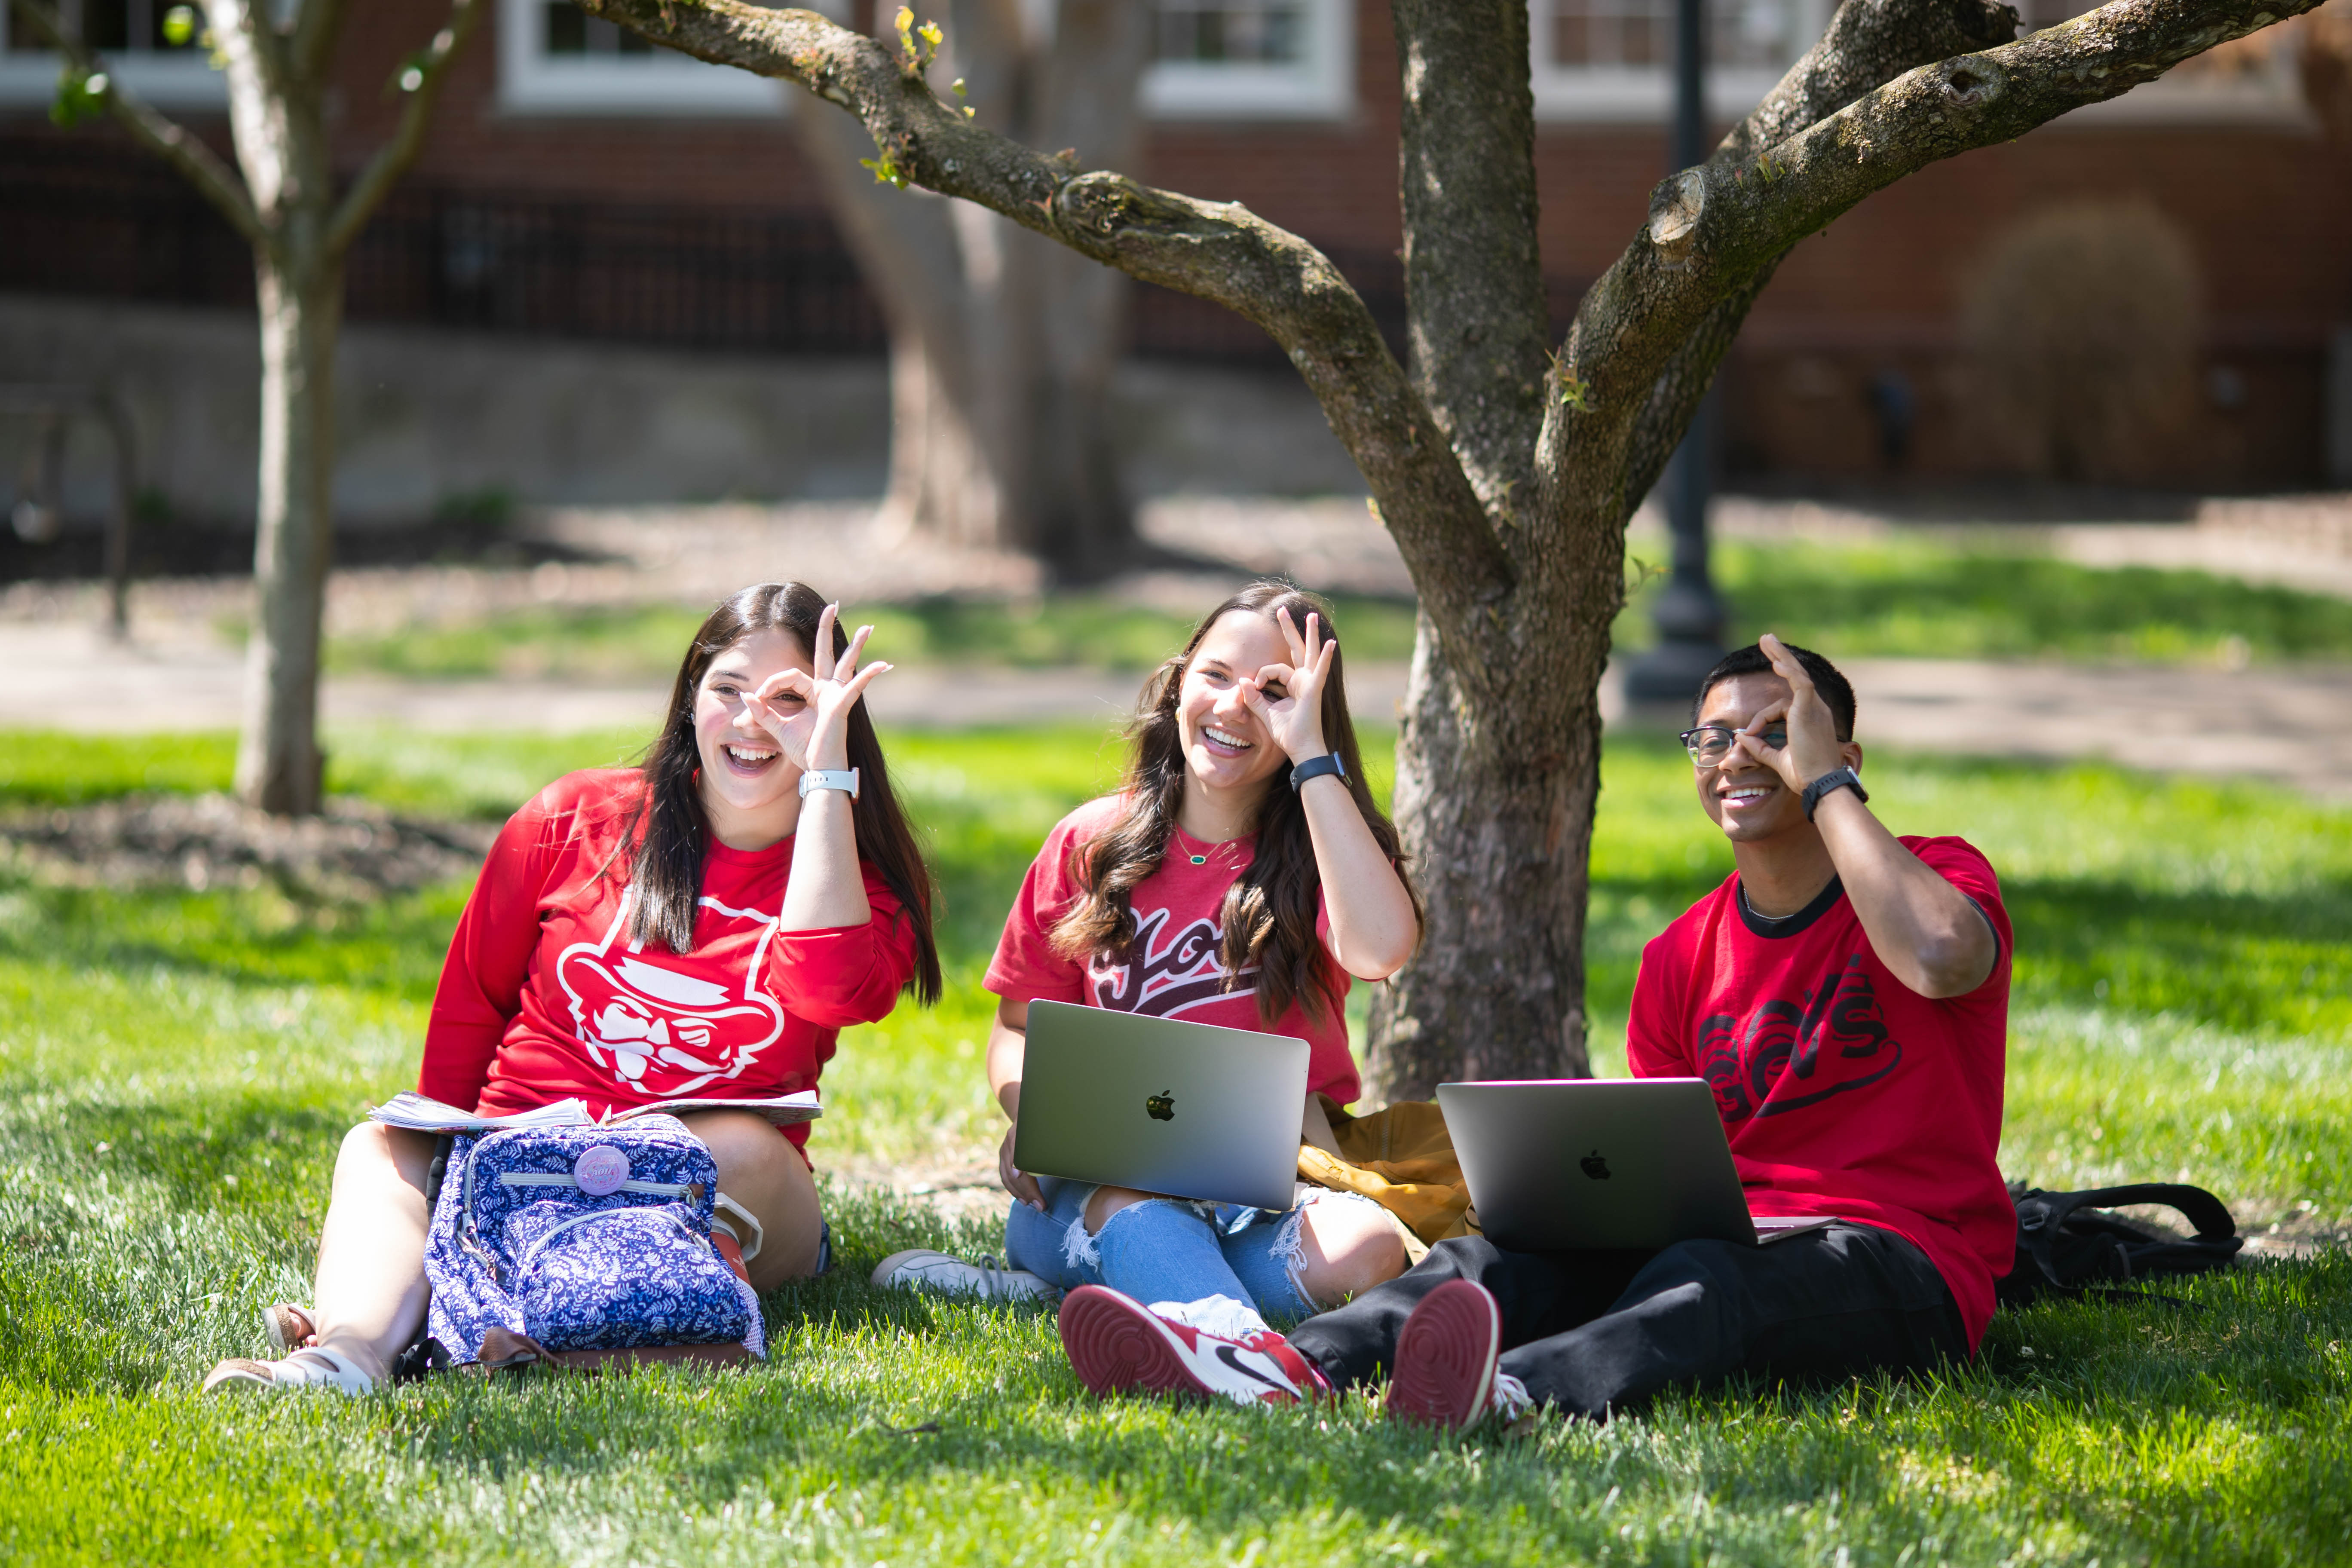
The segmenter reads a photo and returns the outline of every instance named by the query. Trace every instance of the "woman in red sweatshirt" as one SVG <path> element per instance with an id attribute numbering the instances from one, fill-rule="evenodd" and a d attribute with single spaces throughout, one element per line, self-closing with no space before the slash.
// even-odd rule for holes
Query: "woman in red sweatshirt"
<path id="1" fill-rule="evenodd" d="M 743 589 L 716 609 L 697 633 L 677 674 L 667 719 L 641 767 L 581 771 L 556 781 L 512 817 L 498 837 L 456 931 L 428 1023 L 418 1089 L 432 1098 L 495 1115 L 577 1096 L 593 1112 L 681 1097 L 759 1099 L 814 1088 L 843 1026 L 882 1019 L 909 986 L 928 1005 L 940 991 L 929 873 L 891 788 L 862 692 L 889 665 L 858 663 L 870 626 L 845 637 L 833 607 L 805 584 L 769 584 Z M 436 1139 L 366 1121 L 343 1140 L 322 1231 L 313 1309 L 304 1322 L 281 1312 L 271 1333 L 300 1347 L 278 1362 L 224 1362 L 205 1386 L 327 1384 L 359 1393 L 385 1382 L 391 1359 L 419 1333 L 425 1309 L 426 1174 Z M 824 1228 L 799 1124 L 782 1131 L 748 1111 L 701 1111 L 683 1118 L 715 1154 L 722 1190 L 757 1223 L 745 1260 L 752 1287 L 763 1291 L 822 1268 Z"/>

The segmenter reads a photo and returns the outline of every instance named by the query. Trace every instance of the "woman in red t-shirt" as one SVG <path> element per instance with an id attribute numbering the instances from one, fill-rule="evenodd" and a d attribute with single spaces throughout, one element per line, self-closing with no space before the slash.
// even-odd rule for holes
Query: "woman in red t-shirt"
<path id="1" fill-rule="evenodd" d="M 665 724 L 641 767 L 577 772 L 548 786 L 501 830 L 456 930 L 427 1027 L 418 1088 L 427 1096 L 493 1115 L 579 1097 L 593 1112 L 677 1098 L 760 1099 L 813 1089 L 842 1026 L 881 1019 L 909 985 L 927 1005 L 940 992 L 929 873 L 893 793 L 862 692 L 889 665 L 858 662 L 871 626 L 845 637 L 834 605 L 799 583 L 741 589 L 705 620 L 680 665 Z M 282 1362 L 224 1362 L 205 1386 L 327 1384 L 360 1393 L 385 1380 L 391 1358 L 419 1332 L 425 1309 L 426 1173 L 436 1139 L 366 1121 L 343 1140 L 322 1231 L 313 1310 L 272 1309 L 271 1339 L 295 1347 Z M 825 1232 L 799 1124 L 782 1131 L 755 1113 L 722 1110 L 681 1118 L 711 1148 L 728 1199 L 750 1283 L 761 1291 L 821 1268 Z"/>
<path id="2" fill-rule="evenodd" d="M 1342 1011 L 1351 977 L 1381 981 L 1406 962 L 1421 937 L 1419 901 L 1398 868 L 1400 841 L 1366 787 L 1326 603 L 1282 583 L 1260 583 L 1217 607 L 1143 690 L 1122 791 L 1082 807 L 1055 828 L 1029 872 L 984 983 L 1002 998 L 987 1056 L 991 1085 L 1009 1119 L 1018 1117 L 1028 1005 L 1041 998 L 1297 1036 L 1311 1047 L 1301 1136 L 1336 1152 L 1324 1104 L 1346 1105 L 1360 1093 Z M 1402 1271 L 1406 1252 L 1384 1209 L 1338 1193 L 1280 1215 L 1169 1200 L 1148 1193 L 1035 1178 L 1013 1167 L 1011 1130 L 1002 1143 L 1001 1176 L 1014 1199 L 1006 1228 L 1009 1262 L 1063 1289 L 1101 1285 L 1234 1336 L 1265 1330 L 1264 1315 L 1301 1318 Z"/>

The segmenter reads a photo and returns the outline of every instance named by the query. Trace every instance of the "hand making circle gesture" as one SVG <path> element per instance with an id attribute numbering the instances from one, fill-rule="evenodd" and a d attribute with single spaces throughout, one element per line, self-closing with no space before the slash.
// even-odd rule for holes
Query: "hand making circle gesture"
<path id="1" fill-rule="evenodd" d="M 1318 615 L 1309 611 L 1303 635 L 1286 606 L 1277 610 L 1276 620 L 1292 656 L 1289 664 L 1269 664 L 1242 679 L 1244 700 L 1294 764 L 1328 753 L 1322 725 L 1322 699 L 1338 644 L 1324 637 Z M 1269 695 L 1269 687 L 1278 688 L 1278 694 Z"/>
<path id="2" fill-rule="evenodd" d="M 1764 706 L 1738 733 L 1734 743 L 1739 752 L 1777 773 L 1791 791 L 1801 792 L 1813 780 L 1845 763 L 1833 714 L 1799 660 L 1776 636 L 1768 632 L 1759 638 L 1759 647 L 1770 661 L 1774 673 L 1790 685 L 1790 696 Z M 1786 731 L 1786 746 L 1773 749 L 1762 737 L 1776 723 Z"/>
<path id="3" fill-rule="evenodd" d="M 839 605 L 828 605 L 820 616 L 812 654 L 813 673 L 792 668 L 772 675 L 745 699 L 747 712 L 776 740 L 787 761 L 802 772 L 847 768 L 846 729 L 848 716 L 870 682 L 893 667 L 879 660 L 859 668 L 858 660 L 873 626 L 860 626 L 837 659 L 832 648 Z"/>

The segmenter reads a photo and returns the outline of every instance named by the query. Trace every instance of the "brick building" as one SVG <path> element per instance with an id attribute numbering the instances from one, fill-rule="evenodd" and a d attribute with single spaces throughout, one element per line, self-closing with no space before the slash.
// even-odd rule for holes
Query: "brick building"
<path id="1" fill-rule="evenodd" d="M 2195 410 L 2179 435 L 2147 450 L 2131 478 L 2152 486 L 2293 489 L 2326 480 L 2330 346 L 2352 314 L 2352 158 L 2303 103 L 2293 27 L 2274 29 L 2099 109 L 1906 180 L 1798 247 L 1759 304 L 1725 380 L 1725 458 L 1735 473 L 1799 477 L 1969 476 L 2001 466 L 1973 419 L 1969 302 L 2005 237 L 2046 210 L 2085 202 L 2140 204 L 2179 236 L 2192 273 Z M 792 89 L 652 51 L 558 0 L 501 0 L 452 79 L 422 161 L 353 258 L 352 319 L 503 334 L 794 355 L 877 355 L 880 324 L 835 237 L 787 124 Z M 1152 126 L 1142 178 L 1200 195 L 1237 200 L 1328 248 L 1384 317 L 1397 318 L 1396 68 L 1386 7 L 1370 0 L 1136 0 L 1160 5 L 1160 55 L 1144 87 Z M 73 295 L 222 309 L 250 300 L 250 276 L 236 243 L 189 192 L 102 125 L 60 132 L 46 121 L 55 63 L 14 36 L 0 59 L 0 296 Z M 1534 0 L 1543 251 L 1559 318 L 1634 231 L 1664 164 L 1673 0 Z M 225 144 L 219 84 L 196 52 L 163 43 L 163 0 L 78 0 L 90 35 L 114 47 L 120 78 Z M 394 108 L 382 85 L 439 20 L 436 0 L 381 0 L 352 11 L 335 110 L 351 163 L 387 133 Z M 1829 0 L 1717 0 L 1711 41 L 1717 114 L 1743 112 L 1825 22 Z M 1280 367 L 1255 331 L 1204 306 L 1152 291 L 1137 312 L 1139 355 Z M 2039 0 L 2042 26 L 2080 6 Z"/>

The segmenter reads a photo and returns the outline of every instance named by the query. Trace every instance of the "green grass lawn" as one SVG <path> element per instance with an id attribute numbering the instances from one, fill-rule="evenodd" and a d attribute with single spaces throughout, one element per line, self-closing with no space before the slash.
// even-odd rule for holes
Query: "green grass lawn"
<path id="1" fill-rule="evenodd" d="M 1925 536 L 1865 542 L 1718 541 L 1713 567 L 1732 607 L 1731 633 L 1742 642 L 1767 629 L 1840 657 L 2082 658 L 2189 663 L 2352 658 L 2352 602 L 2188 571 L 2095 568 Z M 531 608 L 490 618 L 411 626 L 389 635 L 331 637 L 325 656 L 330 669 L 419 678 L 564 677 L 584 680 L 661 679 L 670 674 L 700 615 L 683 606 Z M 872 647 L 892 661 L 1149 669 L 1182 643 L 1190 618 L 1090 594 L 1068 594 L 1026 605 L 939 598 L 905 605 L 845 607 L 877 626 Z M 1351 658 L 1392 660 L 1410 658 L 1413 632 L 1411 606 L 1396 601 L 1343 597 L 1335 605 Z M 1638 650 L 1654 640 L 1647 604 L 1661 584 L 1655 575 L 1637 590 L 1614 630 L 1615 647 Z M 1664 541 L 1641 535 L 1628 546 L 1635 560 L 1662 561 Z M 223 625 L 233 642 L 243 637 L 242 626 Z"/>
<path id="2" fill-rule="evenodd" d="M 58 889 L 0 870 L 0 1560 L 24 1562 L 959 1563 L 2293 1563 L 2352 1560 L 2352 1259 L 2264 1265 L 2173 1288 L 2189 1306 L 2059 1306 L 1998 1319 L 1978 1363 L 1920 1384 L 1682 1396 L 1602 1429 L 1549 1420 L 1524 1442 L 1389 1429 L 1370 1405 L 1273 1413 L 1088 1399 L 1066 1370 L 1045 1314 L 882 1296 L 862 1283 L 877 1256 L 911 1243 L 988 1246 L 985 1226 L 952 1233 L 923 1209 L 835 1190 L 841 1268 L 769 1300 L 776 1354 L 759 1371 L 485 1386 L 452 1379 L 352 1404 L 330 1397 L 200 1402 L 192 1388 L 215 1358 L 259 1350 L 257 1305 L 302 1293 L 335 1141 L 366 1101 L 406 1084 L 459 886 L 362 909 L 306 910 L 268 889 L 124 894 Z M 1899 828 L 1966 833 L 2000 868 L 2020 942 L 2004 1161 L 2046 1186 L 2177 1175 L 2215 1188 L 2248 1215 L 2352 1223 L 2352 818 L 2267 789 L 2156 780 L 2108 771 L 1877 758 L 1873 801 Z M 992 1135 L 978 1054 L 988 1005 L 975 985 L 1001 911 L 1045 826 L 1116 770 L 1117 749 L 1088 729 L 897 736 L 891 755 L 932 837 L 946 893 L 950 1000 L 845 1037 L 814 1153 L 912 1154 Z M 1628 738 L 1610 746 L 1596 857 L 1591 989 L 1601 1070 L 1622 1070 L 1622 1017 L 1641 942 L 1727 868 L 1671 745 Z M 628 737 L 461 740 L 357 732 L 331 736 L 333 784 L 421 811 L 493 816 L 559 770 L 625 755 Z M 97 742 L 0 735 L 0 807 L 46 806 L 132 789 L 221 787 L 231 749 L 217 736 Z"/>
<path id="3" fill-rule="evenodd" d="M 1837 657 L 2061 658 L 2198 663 L 2352 658 L 2352 601 L 2189 571 L 2085 566 L 2045 556 L 2021 555 L 1933 538 L 1895 537 L 1872 542 L 1727 540 L 1716 543 L 1711 565 L 1732 608 L 1730 636 L 1744 643 L 1766 629 Z M 1644 647 L 1653 637 L 1645 605 L 1661 583 L 1654 576 L 1617 626 L 1617 647 Z M 1629 553 L 1657 563 L 1666 556 L 1662 539 L 1630 543 Z"/>
<path id="4" fill-rule="evenodd" d="M 548 607 L 440 625 L 408 627 L 392 635 L 331 638 L 325 657 L 330 669 L 436 678 L 563 675 L 586 679 L 639 679 L 671 675 L 703 612 L 670 605 L 616 607 Z M 1151 668 L 1183 644 L 1194 618 L 1080 592 L 1058 595 L 1028 605 L 938 597 L 900 605 L 844 606 L 852 625 L 873 623 L 872 648 L 896 663 L 984 663 L 1024 668 L 1084 666 L 1140 672 Z M 1412 652 L 1414 616 L 1409 605 L 1381 599 L 1340 598 L 1333 605 L 1354 658 L 1406 659 Z"/>

